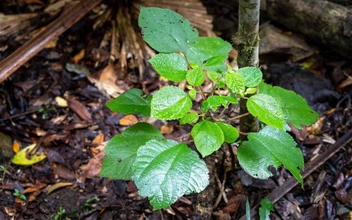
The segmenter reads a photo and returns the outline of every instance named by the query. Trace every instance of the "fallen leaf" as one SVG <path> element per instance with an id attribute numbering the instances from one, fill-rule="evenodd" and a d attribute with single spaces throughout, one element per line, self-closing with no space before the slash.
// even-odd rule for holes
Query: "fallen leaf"
<path id="1" fill-rule="evenodd" d="M 47 132 L 43 130 L 38 127 L 35 129 L 35 134 L 40 137 L 42 137 L 46 135 L 47 133 Z"/>
<path id="2" fill-rule="evenodd" d="M 71 180 L 75 179 L 75 175 L 73 171 L 69 167 L 64 164 L 53 162 L 51 168 L 55 174 L 56 174 L 62 178 L 66 179 Z"/>
<path id="3" fill-rule="evenodd" d="M 118 87 L 115 83 L 110 81 L 111 80 L 103 80 L 101 81 L 96 81 L 94 82 L 98 89 L 105 92 L 110 96 L 114 98 L 116 98 L 121 94 L 125 92 L 125 90 Z M 90 81 L 92 81 L 91 79 Z"/>
<path id="4" fill-rule="evenodd" d="M 113 82 L 111 83 L 115 83 L 118 79 L 117 74 L 115 72 L 115 68 L 113 64 L 114 63 L 111 63 L 103 69 L 99 77 L 99 81 L 102 81 L 107 80 Z"/>
<path id="5" fill-rule="evenodd" d="M 87 121 L 91 119 L 91 114 L 85 106 L 80 102 L 74 99 L 68 98 L 68 105 L 72 111 L 76 113 L 82 120 Z"/>
<path id="6" fill-rule="evenodd" d="M 37 145 L 35 144 L 33 144 L 28 146 L 16 153 L 16 154 L 12 160 L 12 164 L 13 163 L 17 165 L 29 166 L 40 162 L 46 158 L 46 155 L 42 152 L 36 152 L 32 157 L 28 158 L 27 157 L 27 156 L 32 149 Z"/>
<path id="7" fill-rule="evenodd" d="M 173 131 L 173 127 L 169 125 L 163 125 L 162 127 L 161 125 L 160 132 L 163 134 L 171 134 Z"/>
<path id="8" fill-rule="evenodd" d="M 84 57 L 85 53 L 85 49 L 81 49 L 74 57 L 73 59 L 74 63 L 75 64 L 76 64 Z"/>
<path id="9" fill-rule="evenodd" d="M 16 210 L 15 207 L 4 207 L 4 209 L 7 215 L 11 217 L 15 215 L 16 214 Z"/>
<path id="10" fill-rule="evenodd" d="M 73 185 L 73 183 L 69 182 L 59 182 L 61 183 L 57 183 L 51 186 L 48 190 L 47 194 L 49 194 L 57 189 L 64 187 Z"/>
<path id="11" fill-rule="evenodd" d="M 55 100 L 58 105 L 58 106 L 63 107 L 68 107 L 68 104 L 67 100 L 59 96 L 58 96 L 54 98 L 56 99 Z"/>
<path id="12" fill-rule="evenodd" d="M 123 126 L 130 126 L 136 124 L 138 121 L 137 117 L 134 115 L 127 115 L 125 116 L 119 120 L 119 124 Z"/>
<path id="13" fill-rule="evenodd" d="M 238 195 L 231 197 L 228 202 L 226 207 L 221 210 L 224 211 L 222 212 L 231 214 L 237 212 L 238 209 L 241 203 L 243 203 L 245 200 L 245 196 L 241 194 L 238 194 Z"/>
<path id="14" fill-rule="evenodd" d="M 93 140 L 92 143 L 97 145 L 97 146 L 101 145 L 104 141 L 104 134 L 100 132 L 99 133 Z"/>
<path id="15" fill-rule="evenodd" d="M 39 183 L 41 184 L 30 187 L 26 188 L 22 193 L 22 194 L 26 194 L 31 193 L 37 191 L 38 191 L 46 186 L 48 184 L 43 183 Z"/>
<path id="16" fill-rule="evenodd" d="M 20 143 L 19 142 L 15 140 L 13 143 L 12 147 L 13 151 L 13 152 L 18 153 L 20 150 Z"/>
<path id="17" fill-rule="evenodd" d="M 83 171 L 82 172 L 83 179 L 87 178 L 91 178 L 96 176 L 98 175 L 100 171 L 102 166 L 102 162 L 105 155 L 104 151 L 105 147 L 105 145 L 103 144 L 93 149 L 97 150 L 101 151 L 100 152 L 96 154 L 93 158 L 89 159 L 88 163 L 84 165 L 83 165 L 79 168 Z"/>
<path id="18" fill-rule="evenodd" d="M 352 84 L 352 77 L 351 76 L 347 76 L 347 77 L 344 81 L 339 84 L 337 88 L 341 89 Z"/>

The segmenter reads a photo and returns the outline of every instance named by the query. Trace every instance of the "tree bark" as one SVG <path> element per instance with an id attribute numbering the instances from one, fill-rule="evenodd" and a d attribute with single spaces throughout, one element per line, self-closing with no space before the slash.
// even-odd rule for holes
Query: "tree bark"
<path id="1" fill-rule="evenodd" d="M 249 66 L 258 67 L 259 61 L 259 24 L 260 4 L 260 0 L 239 0 L 239 18 L 238 31 L 233 38 L 233 44 L 234 48 L 238 51 L 238 58 L 237 60 L 239 68 Z M 240 123 L 240 130 L 244 132 L 258 131 L 258 120 L 251 115 L 241 118 Z M 248 112 L 246 105 L 247 99 L 240 99 L 240 114 L 244 114 Z M 245 136 L 242 136 L 242 139 L 245 139 Z"/>
<path id="2" fill-rule="evenodd" d="M 352 9 L 337 4 L 322 0 L 288 0 L 284 1 L 280 0 L 265 0 L 265 8 L 262 8 L 262 12 L 271 20 L 281 24 L 293 31 L 303 34 L 315 42 L 325 45 L 337 53 L 347 58 L 351 59 L 352 51 Z"/>

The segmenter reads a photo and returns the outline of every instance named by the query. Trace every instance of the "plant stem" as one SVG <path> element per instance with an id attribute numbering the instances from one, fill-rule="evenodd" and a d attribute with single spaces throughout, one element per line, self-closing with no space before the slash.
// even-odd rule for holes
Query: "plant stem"
<path id="1" fill-rule="evenodd" d="M 239 0 L 239 18 L 238 31 L 233 38 L 233 44 L 234 48 L 238 50 L 238 59 L 237 61 L 240 68 L 248 66 L 258 67 L 259 61 L 258 55 L 259 51 L 259 22 L 260 0 Z M 247 132 L 258 131 L 258 120 L 251 115 L 246 115 L 245 117 L 241 117 L 240 122 L 240 131 Z M 246 105 L 247 101 L 246 99 L 240 99 L 240 115 L 248 113 Z M 246 136 L 241 135 L 242 140 L 246 139 Z"/>

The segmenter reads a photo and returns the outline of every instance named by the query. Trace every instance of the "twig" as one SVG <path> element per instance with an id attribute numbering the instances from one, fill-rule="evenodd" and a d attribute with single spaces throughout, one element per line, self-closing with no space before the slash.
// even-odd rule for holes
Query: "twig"
<path id="1" fill-rule="evenodd" d="M 54 38 L 60 35 L 78 21 L 94 7 L 102 1 L 100 0 L 81 0 L 77 5 L 71 6 L 71 8 L 54 21 L 48 25 L 46 29 L 40 33 L 3 60 L 0 64 L 0 83 L 6 79 L 14 72 L 35 55 L 44 48 L 47 43 Z"/>
<path id="2" fill-rule="evenodd" d="M 334 144 L 328 149 L 319 156 L 314 161 L 307 165 L 303 173 L 302 174 L 302 178 L 305 178 L 318 168 L 323 164 L 342 148 L 346 145 L 352 141 L 352 130 L 350 130 Z M 292 177 L 288 180 L 282 185 L 276 189 L 270 194 L 266 197 L 273 203 L 277 202 L 280 198 L 287 194 L 290 190 L 298 184 L 298 181 L 294 178 Z M 256 206 L 252 208 L 250 212 L 251 218 L 252 219 L 254 219 L 257 214 L 257 210 L 260 204 L 257 204 Z M 240 220 L 246 220 L 246 215 L 242 216 Z"/>
<path id="3" fill-rule="evenodd" d="M 243 114 L 227 119 L 230 121 L 232 121 L 238 119 L 242 117 L 244 117 L 248 115 L 250 115 L 250 113 L 248 112 Z"/>
<path id="4" fill-rule="evenodd" d="M 37 112 L 40 108 L 40 107 L 36 108 L 35 109 L 24 112 L 14 115 L 3 118 L 0 119 L 0 122 L 3 121 L 12 119 L 18 117 L 33 113 Z"/>

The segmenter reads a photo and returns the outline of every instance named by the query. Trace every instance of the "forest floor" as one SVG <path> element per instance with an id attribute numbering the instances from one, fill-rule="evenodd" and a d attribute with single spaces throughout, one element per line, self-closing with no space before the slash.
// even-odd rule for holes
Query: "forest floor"
<path id="1" fill-rule="evenodd" d="M 139 121 L 149 121 L 167 137 L 176 138 L 190 132 L 190 126 L 180 126 L 176 121 L 157 121 L 136 115 L 124 115 L 112 112 L 104 105 L 115 96 L 131 88 L 141 88 L 147 95 L 171 82 L 160 79 L 145 59 L 136 61 L 132 55 L 127 53 L 124 64 L 119 57 L 111 63 L 110 38 L 106 39 L 111 31 L 110 22 L 106 22 L 98 29 L 93 29 L 97 21 L 97 14 L 94 10 L 48 45 L 13 74 L 0 85 L 0 219 L 178 219 L 203 219 L 194 215 L 194 194 L 182 197 L 168 209 L 153 211 L 147 199 L 140 196 L 133 181 L 122 181 L 99 177 L 105 144 L 114 136 Z M 313 49 L 313 53 L 303 59 L 289 61 L 295 54 L 286 55 L 276 54 L 262 56 L 261 66 L 268 82 L 293 89 L 307 99 L 308 103 L 321 114 L 316 124 L 301 131 L 293 130 L 291 134 L 302 151 L 307 165 L 345 135 L 351 133 L 352 123 L 352 88 L 351 84 L 352 66 L 351 61 L 330 53 L 329 48 L 324 48 L 307 41 Z M 304 180 L 304 186 L 297 185 L 274 204 L 274 209 L 271 214 L 271 219 L 352 219 L 352 144 L 350 142 Z M 254 179 L 244 172 L 235 160 L 236 167 L 228 170 L 228 158 L 218 162 L 218 183 L 216 197 L 212 198 L 214 219 L 240 219 L 245 213 L 246 197 L 253 208 L 261 199 L 280 187 L 291 175 L 283 168 L 273 172 L 274 176 L 266 180 Z M 35 35 L 35 30 L 53 18 L 44 16 L 39 16 L 29 25 L 33 28 L 11 36 L 0 36 L 0 62 Z M 5 1 L 0 10 L 6 14 L 20 14 L 43 10 L 50 2 L 38 0 Z M 224 30 L 236 26 L 236 20 L 231 12 L 232 8 L 207 0 L 208 5 L 214 4 L 212 11 L 216 22 L 222 26 L 215 26 L 225 39 L 233 33 L 225 33 Z M 16 152 L 33 144 L 36 146 L 33 151 L 45 153 L 46 158 L 38 163 L 17 165 L 10 162 Z M 102 83 L 102 77 L 115 79 L 116 85 Z M 106 7 L 111 7 L 109 0 Z M 131 24 L 136 25 L 135 19 Z"/>

